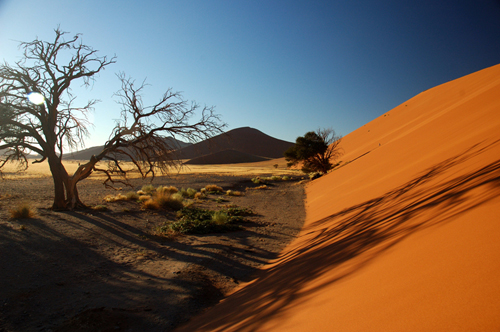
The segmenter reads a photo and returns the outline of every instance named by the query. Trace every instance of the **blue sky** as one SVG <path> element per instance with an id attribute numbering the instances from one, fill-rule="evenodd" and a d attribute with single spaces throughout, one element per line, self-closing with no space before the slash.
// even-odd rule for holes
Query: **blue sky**
<path id="1" fill-rule="evenodd" d="M 0 59 L 12 63 L 19 58 L 18 41 L 29 41 L 37 37 L 44 40 L 52 40 L 56 26 L 71 33 L 81 33 L 83 42 L 99 50 L 100 55 L 117 56 L 117 62 L 101 73 L 92 89 L 73 88 L 82 105 L 88 98 L 101 99 L 93 115 L 94 126 L 86 147 L 104 144 L 121 109 L 112 96 L 121 87 L 115 73 L 123 72 L 139 81 L 146 79 L 150 85 L 145 91 L 145 103 L 153 104 L 168 87 L 182 92 L 185 98 L 210 106 L 214 105 L 230 129 L 246 126 L 254 127 L 273 137 L 289 141 L 319 127 L 331 127 L 344 136 L 424 90 L 487 67 L 500 63 L 500 2 L 495 0 L 387 1 L 334 1 L 186 0 L 176 1 L 36 0 L 0 0 Z"/>

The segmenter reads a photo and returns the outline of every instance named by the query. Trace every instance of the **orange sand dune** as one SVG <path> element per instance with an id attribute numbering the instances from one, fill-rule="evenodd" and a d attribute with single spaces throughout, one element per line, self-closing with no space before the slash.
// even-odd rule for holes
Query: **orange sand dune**
<path id="1" fill-rule="evenodd" d="M 280 257 L 262 271 L 254 282 L 243 286 L 222 302 L 184 327 L 183 331 L 500 331 L 500 64 L 425 91 L 345 137 L 343 141 L 345 166 L 311 183 L 307 188 L 307 219 L 302 232 Z"/>

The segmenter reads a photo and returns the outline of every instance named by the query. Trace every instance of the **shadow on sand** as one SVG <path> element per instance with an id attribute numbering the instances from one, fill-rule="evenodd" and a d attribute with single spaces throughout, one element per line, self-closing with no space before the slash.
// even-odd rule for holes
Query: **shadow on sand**
<path id="1" fill-rule="evenodd" d="M 234 331 L 257 331 L 269 320 L 279 317 L 285 310 L 303 302 L 327 286 L 344 279 L 366 266 L 382 253 L 412 234 L 423 229 L 451 222 L 458 216 L 480 206 L 500 195 L 500 160 L 482 166 L 467 174 L 456 176 L 455 167 L 473 158 L 477 158 L 477 163 L 481 166 L 480 155 L 498 143 L 498 141 L 487 146 L 476 145 L 459 155 L 444 161 L 427 170 L 409 182 L 382 195 L 358 205 L 352 206 L 308 225 L 303 231 L 301 245 L 280 258 L 276 264 L 262 272 L 255 282 L 241 289 L 210 312 L 210 319 L 202 318 L 189 324 L 188 329 L 205 331 L 220 330 L 231 327 Z M 310 282 L 314 280 L 322 280 L 311 287 Z M 185 327 L 175 331 L 188 331 Z"/>

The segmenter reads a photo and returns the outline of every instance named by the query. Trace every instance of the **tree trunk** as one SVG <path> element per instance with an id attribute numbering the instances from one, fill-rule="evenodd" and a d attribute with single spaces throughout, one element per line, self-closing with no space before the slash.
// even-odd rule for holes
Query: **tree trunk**
<path id="1" fill-rule="evenodd" d="M 66 207 L 72 210 L 74 209 L 87 208 L 87 207 L 79 198 L 77 187 L 78 180 L 74 178 L 70 178 L 65 182 L 66 192 Z"/>
<path id="2" fill-rule="evenodd" d="M 54 185 L 54 200 L 53 204 L 52 209 L 57 210 L 63 210 L 67 208 L 65 196 L 65 187 L 64 182 L 67 177 L 67 173 L 64 168 L 60 160 L 56 157 L 50 158 L 49 156 L 49 164 L 53 179 Z"/>

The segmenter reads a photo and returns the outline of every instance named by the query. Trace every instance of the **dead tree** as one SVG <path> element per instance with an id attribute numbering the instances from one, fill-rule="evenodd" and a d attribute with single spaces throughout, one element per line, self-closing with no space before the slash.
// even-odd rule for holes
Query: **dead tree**
<path id="1" fill-rule="evenodd" d="M 81 43 L 79 34 L 66 41 L 64 37 L 66 33 L 57 28 L 55 40 L 51 42 L 37 40 L 21 43 L 20 47 L 23 51 L 23 58 L 12 66 L 6 63 L 0 65 L 0 150 L 4 152 L 0 159 L 0 169 L 8 162 L 18 162 L 21 167 L 28 168 L 28 156 L 32 151 L 40 156 L 34 163 L 48 162 L 54 182 L 54 209 L 72 209 L 84 207 L 78 196 L 77 184 L 97 171 L 107 174 L 105 184 L 109 185 L 116 182 L 127 183 L 126 170 L 122 165 L 124 156 L 137 168 L 143 177 L 154 176 L 159 172 L 168 172 L 171 167 L 179 165 L 170 152 L 175 148 L 167 137 L 177 136 L 191 141 L 208 138 L 220 133 L 225 126 L 213 109 L 205 107 L 201 111 L 201 120 L 189 124 L 190 119 L 198 109 L 198 104 L 189 104 L 177 93 L 168 90 L 156 105 L 143 107 L 140 93 L 145 84 L 136 88 L 133 81 L 121 74 L 122 89 L 117 94 L 123 107 L 121 115 L 101 153 L 92 156 L 88 162 L 81 164 L 73 175 L 69 175 L 62 162 L 65 151 L 81 148 L 89 132 L 88 114 L 93 110 L 96 100 L 92 100 L 82 107 L 73 106 L 76 97 L 72 95 L 70 86 L 75 80 L 87 85 L 94 80 L 96 74 L 115 61 L 115 57 L 110 58 L 97 56 L 97 51 Z M 44 96 L 39 105 L 30 102 L 27 97 L 31 92 Z M 97 163 L 105 158 L 111 160 L 107 168 L 97 168 Z"/>

